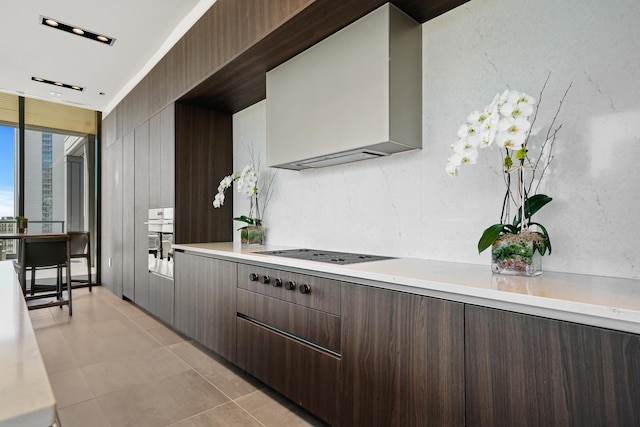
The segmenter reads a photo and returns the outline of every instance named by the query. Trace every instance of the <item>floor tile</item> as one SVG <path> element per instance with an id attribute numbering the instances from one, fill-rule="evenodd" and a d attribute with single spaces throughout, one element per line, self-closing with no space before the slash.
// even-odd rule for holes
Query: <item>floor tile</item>
<path id="1" fill-rule="evenodd" d="M 139 313 L 138 315 L 130 316 L 129 317 L 130 320 L 140 326 L 143 330 L 148 330 L 153 328 L 164 327 L 162 323 L 150 315 L 145 313 Z"/>
<path id="2" fill-rule="evenodd" d="M 161 344 L 166 346 L 175 344 L 183 342 L 188 339 L 179 334 L 164 326 L 158 326 L 160 327 L 148 329 L 146 332 L 161 343 Z"/>
<path id="3" fill-rule="evenodd" d="M 42 357 L 47 371 L 49 375 L 74 369 L 79 367 L 74 355 L 70 348 L 66 344 L 66 342 L 62 342 L 57 345 L 39 345 Z"/>
<path id="4" fill-rule="evenodd" d="M 107 361 L 143 352 L 161 346 L 157 341 L 141 330 L 135 330 L 127 325 L 127 319 L 115 319 L 91 324 L 69 325 L 67 329 L 59 326 L 69 346 L 72 350 L 80 366 L 84 366 L 103 361 Z"/>
<path id="5" fill-rule="evenodd" d="M 254 417 L 266 427 L 289 427 L 312 426 L 325 426 L 325 424 L 314 418 L 301 408 L 295 405 L 274 391 L 266 390 L 260 390 L 235 400 L 237 404 Z"/>
<path id="6" fill-rule="evenodd" d="M 98 402 L 113 427 L 127 426 L 138 427 L 155 427 L 167 425 L 216 407 L 228 401 L 226 397 L 194 371 L 188 371 L 170 377 L 133 387 L 98 398 Z"/>
<path id="7" fill-rule="evenodd" d="M 233 402 L 230 402 L 192 417 L 171 425 L 170 427 L 260 427 L 263 425 Z"/>
<path id="8" fill-rule="evenodd" d="M 62 426 L 67 427 L 172 426 L 176 427 L 221 426 L 313 426 L 322 424 L 300 408 L 268 388 L 227 361 L 178 333 L 130 302 L 123 300 L 104 288 L 97 286 L 90 293 L 86 287 L 74 290 L 74 315 L 69 317 L 64 309 L 52 308 L 30 311 L 30 316 L 58 405 Z"/>
<path id="9" fill-rule="evenodd" d="M 84 366 L 82 370 L 93 394 L 97 397 L 143 383 L 161 379 L 192 369 L 186 363 L 164 348 L 156 348 L 143 353 L 137 353 L 130 356 Z"/>
<path id="10" fill-rule="evenodd" d="M 88 401 L 65 407 L 58 410 L 58 413 L 60 420 L 61 427 L 110 427 L 111 425 L 105 416 L 100 406 L 96 400 L 94 399 Z"/>
<path id="11" fill-rule="evenodd" d="M 56 401 L 57 408 L 63 408 L 70 405 L 90 400 L 94 397 L 87 383 L 81 370 L 76 368 L 71 370 L 56 373 L 49 375 L 49 377 Z"/>

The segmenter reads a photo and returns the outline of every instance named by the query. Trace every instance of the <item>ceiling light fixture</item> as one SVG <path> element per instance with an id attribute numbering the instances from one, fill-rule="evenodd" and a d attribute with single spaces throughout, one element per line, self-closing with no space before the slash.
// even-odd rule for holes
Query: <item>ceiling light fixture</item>
<path id="1" fill-rule="evenodd" d="M 84 88 L 80 86 L 76 85 L 71 85 L 63 83 L 58 81 L 48 80 L 40 77 L 32 76 L 31 79 L 32 81 L 49 84 L 59 87 L 70 89 L 81 92 L 84 91 Z"/>
<path id="2" fill-rule="evenodd" d="M 115 42 L 115 38 L 109 37 L 102 34 L 90 31 L 86 29 L 81 28 L 77 26 L 66 24 L 58 20 L 46 17 L 40 15 L 40 23 L 44 26 L 57 29 L 89 39 L 105 44 L 112 46 Z"/>

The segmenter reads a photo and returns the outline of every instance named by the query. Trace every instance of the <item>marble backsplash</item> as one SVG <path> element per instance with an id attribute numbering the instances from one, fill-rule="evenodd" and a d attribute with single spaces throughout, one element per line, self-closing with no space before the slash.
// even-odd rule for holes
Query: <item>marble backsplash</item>
<path id="1" fill-rule="evenodd" d="M 639 231 L 640 191 L 640 68 L 640 6 L 636 0 L 568 0 L 561 2 L 550 0 L 473 0 L 423 25 L 423 149 L 372 160 L 301 172 L 277 170 L 272 196 L 264 216 L 269 244 L 315 248 L 490 265 L 489 250 L 479 256 L 475 247 L 483 229 L 498 221 L 504 191 L 498 151 L 482 150 L 477 164 L 463 168 L 455 179 L 445 173 L 446 160 L 457 129 L 471 111 L 487 105 L 495 94 L 511 87 L 537 97 L 547 76 L 551 72 L 534 130 L 545 132 L 569 83 L 573 84 L 557 119 L 562 126 L 555 148 L 555 156 L 540 190 L 555 199 L 535 217 L 546 226 L 552 238 L 553 254 L 542 259 L 545 270 L 640 279 Z M 266 145 L 266 109 L 264 101 L 234 115 L 234 168 L 239 171 L 249 161 L 250 153 L 264 165 Z M 247 202 L 239 195 L 234 198 L 234 214 L 246 214 Z"/>

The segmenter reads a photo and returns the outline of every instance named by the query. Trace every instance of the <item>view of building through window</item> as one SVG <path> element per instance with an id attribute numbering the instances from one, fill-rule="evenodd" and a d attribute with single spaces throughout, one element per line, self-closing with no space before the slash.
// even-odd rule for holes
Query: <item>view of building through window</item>
<path id="1" fill-rule="evenodd" d="M 87 136 L 77 136 L 53 132 L 27 129 L 25 134 L 24 179 L 24 215 L 29 221 L 28 230 L 30 234 L 49 233 L 58 233 L 84 227 L 84 206 L 74 206 L 73 203 L 84 205 L 84 145 Z M 17 198 L 17 182 L 19 135 L 17 127 L 0 126 L 0 234 L 11 234 L 16 232 Z M 16 256 L 16 242 L 10 239 L 0 240 L 1 251 L 7 259 Z"/>
<path id="2" fill-rule="evenodd" d="M 29 220 L 29 233 L 42 233 L 61 232 L 65 217 L 65 142 L 69 135 L 58 134 L 31 130 L 26 130 L 25 135 L 25 215 Z"/>

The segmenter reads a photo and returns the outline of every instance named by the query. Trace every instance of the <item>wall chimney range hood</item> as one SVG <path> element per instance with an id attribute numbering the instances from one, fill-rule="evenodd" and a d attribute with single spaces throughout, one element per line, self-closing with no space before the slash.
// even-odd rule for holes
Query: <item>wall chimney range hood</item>
<path id="1" fill-rule="evenodd" d="M 422 148 L 421 25 L 393 5 L 388 3 L 267 73 L 266 113 L 267 117 L 267 165 L 273 167 L 297 170 L 330 166 Z"/>

